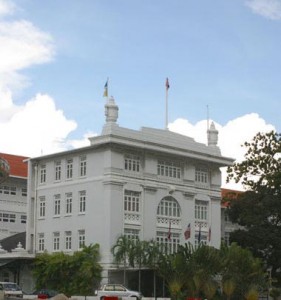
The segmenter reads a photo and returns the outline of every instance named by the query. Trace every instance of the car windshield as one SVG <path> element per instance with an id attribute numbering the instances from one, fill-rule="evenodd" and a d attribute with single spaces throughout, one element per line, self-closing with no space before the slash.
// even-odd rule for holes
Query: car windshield
<path id="1" fill-rule="evenodd" d="M 19 286 L 17 284 L 13 283 L 4 283 L 3 286 L 5 290 L 21 290 Z"/>

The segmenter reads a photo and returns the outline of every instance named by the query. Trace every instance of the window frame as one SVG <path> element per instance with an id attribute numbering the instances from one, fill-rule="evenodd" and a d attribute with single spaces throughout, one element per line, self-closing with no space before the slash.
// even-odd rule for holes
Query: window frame
<path id="1" fill-rule="evenodd" d="M 79 214 L 85 214 L 86 210 L 86 190 L 82 190 L 84 191 L 79 191 Z"/>
<path id="2" fill-rule="evenodd" d="M 79 162 L 79 173 L 80 177 L 85 177 L 87 174 L 87 156 L 85 155 L 81 156 L 80 155 Z"/>
<path id="3" fill-rule="evenodd" d="M 40 167 L 40 184 L 42 184 L 46 183 L 47 175 L 46 164 L 41 164 Z"/>
<path id="4" fill-rule="evenodd" d="M 73 178 L 73 159 L 71 158 L 69 159 L 67 159 L 66 162 L 66 179 L 68 179 L 68 180 Z"/>
<path id="5" fill-rule="evenodd" d="M 55 181 L 61 181 L 62 169 L 62 164 L 60 159 L 59 161 L 55 161 Z"/>
<path id="6" fill-rule="evenodd" d="M 53 232 L 53 251 L 55 252 L 60 251 L 60 232 Z"/>
<path id="7" fill-rule="evenodd" d="M 61 215 L 61 195 L 59 194 L 55 194 L 54 197 L 54 216 L 57 217 Z"/>

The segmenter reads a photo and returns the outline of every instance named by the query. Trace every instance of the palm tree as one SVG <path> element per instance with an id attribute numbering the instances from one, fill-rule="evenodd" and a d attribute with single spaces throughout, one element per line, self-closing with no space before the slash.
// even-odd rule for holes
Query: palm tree
<path id="1" fill-rule="evenodd" d="M 123 279 L 123 284 L 126 285 L 126 272 L 127 266 L 132 262 L 133 250 L 132 252 L 133 247 L 133 243 L 131 239 L 124 235 L 121 235 L 111 249 L 111 251 L 114 257 L 114 261 L 119 265 L 121 262 L 123 265 L 124 274 Z"/>
<path id="2" fill-rule="evenodd" d="M 249 293 L 250 290 L 257 289 L 263 286 L 265 278 L 264 277 L 262 265 L 260 260 L 253 257 L 252 253 L 248 250 L 242 248 L 233 242 L 230 247 L 222 246 L 220 253 L 221 253 L 222 263 L 222 284 L 223 290 L 225 294 L 229 294 L 229 300 L 231 296 L 231 292 L 236 297 L 242 298 Z M 235 290 L 233 291 L 234 286 Z"/>
<path id="3" fill-rule="evenodd" d="M 170 292 L 171 296 L 172 299 L 176 299 L 180 298 L 185 283 L 186 267 L 186 262 L 184 256 L 180 252 L 173 254 L 164 254 L 160 256 L 158 267 L 158 271 L 161 277 L 163 277 L 167 283 L 168 288 Z"/>
<path id="4" fill-rule="evenodd" d="M 132 252 L 130 264 L 134 268 L 136 264 L 138 268 L 139 277 L 138 280 L 138 285 L 139 293 L 141 290 L 141 270 L 145 264 L 146 266 L 147 264 L 147 255 L 148 251 L 149 243 L 148 241 L 140 241 L 138 238 L 134 243 L 132 247 Z"/>
<path id="5" fill-rule="evenodd" d="M 224 294 L 226 295 L 227 299 L 228 300 L 230 300 L 235 290 L 235 282 L 233 280 L 229 279 L 228 279 L 222 282 L 222 289 Z"/>
<path id="6" fill-rule="evenodd" d="M 191 243 L 181 246 L 179 250 L 184 254 L 185 260 L 186 269 L 185 278 L 185 285 L 190 296 L 199 297 L 202 292 L 208 299 L 212 299 L 218 287 L 218 284 L 215 280 L 215 276 L 219 274 L 221 266 L 220 261 L 219 251 L 217 249 L 201 244 L 195 249 Z"/>
<path id="7" fill-rule="evenodd" d="M 163 255 L 157 242 L 153 240 L 152 240 L 147 243 L 146 257 L 146 265 L 153 270 L 153 292 L 155 298 L 156 296 L 156 271 L 157 271 L 159 266 L 160 256 L 162 256 Z"/>

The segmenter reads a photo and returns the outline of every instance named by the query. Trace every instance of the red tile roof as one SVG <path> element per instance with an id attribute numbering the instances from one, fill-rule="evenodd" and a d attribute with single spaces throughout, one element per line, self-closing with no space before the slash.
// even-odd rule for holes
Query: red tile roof
<path id="1" fill-rule="evenodd" d="M 27 157 L 21 156 L 8 154 L 2 153 L 0 153 L 0 157 L 3 158 L 9 163 L 10 167 L 10 176 L 21 177 L 26 177 L 27 179 L 27 165 L 26 161 L 25 164 L 23 161 L 29 158 Z"/>
<path id="2" fill-rule="evenodd" d="M 221 191 L 222 205 L 222 207 L 228 207 L 229 205 L 229 201 L 225 201 L 230 199 L 234 200 L 232 199 L 237 199 L 238 195 L 239 195 L 244 192 L 243 191 L 233 190 L 227 189 L 223 189 L 222 187 Z"/>

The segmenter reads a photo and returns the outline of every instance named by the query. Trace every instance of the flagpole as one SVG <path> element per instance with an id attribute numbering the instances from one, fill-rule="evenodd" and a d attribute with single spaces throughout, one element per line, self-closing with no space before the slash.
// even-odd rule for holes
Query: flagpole
<path id="1" fill-rule="evenodd" d="M 209 129 L 209 105 L 207 105 L 207 132 Z"/>
<path id="2" fill-rule="evenodd" d="M 166 121 L 165 128 L 168 129 L 168 89 L 166 89 Z"/>
<path id="3" fill-rule="evenodd" d="M 165 129 L 169 130 L 168 129 L 168 91 L 170 86 L 169 85 L 169 81 L 167 77 L 166 80 L 166 112 L 165 125 Z"/>

